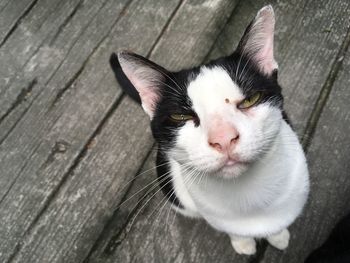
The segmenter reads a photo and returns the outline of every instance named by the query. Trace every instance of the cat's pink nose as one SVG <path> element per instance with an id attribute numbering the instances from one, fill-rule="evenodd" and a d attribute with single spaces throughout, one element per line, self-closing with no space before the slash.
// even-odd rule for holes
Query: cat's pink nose
<path id="1" fill-rule="evenodd" d="M 209 132 L 208 137 L 208 144 L 217 151 L 222 153 L 227 152 L 236 145 L 239 139 L 239 134 L 238 132 L 232 125 L 224 123 L 220 121 L 221 122 L 216 122 L 216 125 L 212 125 L 212 127 Z"/>

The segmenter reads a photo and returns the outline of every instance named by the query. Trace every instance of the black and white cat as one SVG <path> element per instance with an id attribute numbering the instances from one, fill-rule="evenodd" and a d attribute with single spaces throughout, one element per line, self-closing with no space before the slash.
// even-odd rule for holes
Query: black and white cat
<path id="1" fill-rule="evenodd" d="M 213 228 L 229 234 L 233 248 L 240 254 L 254 254 L 256 250 L 255 238 L 266 238 L 270 244 L 280 249 L 285 249 L 288 245 L 290 235 L 287 228 L 301 212 L 306 201 L 309 189 L 308 171 L 304 153 L 296 135 L 288 124 L 283 109 L 283 99 L 277 79 L 277 65 L 273 55 L 274 13 L 271 6 L 266 6 L 260 10 L 245 32 L 235 52 L 231 55 L 194 68 L 177 72 L 171 72 L 139 55 L 122 50 L 118 55 L 112 54 L 110 62 L 118 80 L 126 93 L 140 103 L 150 118 L 153 135 L 158 144 L 157 169 L 160 186 L 176 210 L 187 216 L 204 218 Z"/>

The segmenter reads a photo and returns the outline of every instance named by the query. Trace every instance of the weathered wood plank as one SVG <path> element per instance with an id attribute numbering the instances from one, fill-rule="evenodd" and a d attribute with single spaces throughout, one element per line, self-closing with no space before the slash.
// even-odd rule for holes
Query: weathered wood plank
<path id="1" fill-rule="evenodd" d="M 5 138 L 25 113 L 38 95 L 42 92 L 43 88 L 62 64 L 65 59 L 78 49 L 77 45 L 80 45 L 80 53 L 74 55 L 76 59 L 74 64 L 77 68 L 62 82 L 67 82 L 77 74 L 87 58 L 105 36 L 128 0 L 118 1 L 87 1 L 76 0 L 72 1 L 61 1 L 58 5 L 53 1 L 40 1 L 29 16 L 22 22 L 20 27 L 15 31 L 4 47 L 0 51 L 0 59 L 5 62 L 0 69 L 3 83 L 0 93 L 0 142 Z M 85 38 L 85 42 L 80 41 Z"/>
<path id="2" fill-rule="evenodd" d="M 115 1 L 111 1 L 103 7 L 97 15 L 96 12 L 101 6 L 93 7 L 95 1 L 90 1 L 84 6 L 78 14 L 79 18 L 72 20 L 72 24 L 69 24 L 67 30 L 64 30 L 62 35 L 57 36 L 57 40 L 53 43 L 52 48 L 47 47 L 43 47 L 35 58 L 31 63 L 36 69 L 31 73 L 24 74 L 19 81 L 25 81 L 33 78 L 33 74 L 40 76 L 28 99 L 25 97 L 23 103 L 28 103 L 27 107 L 33 103 L 34 98 L 44 91 L 48 92 L 53 89 L 53 93 L 46 93 L 47 100 L 51 100 L 48 105 L 53 103 L 62 95 L 65 88 L 69 88 L 73 83 L 74 79 L 78 76 L 84 66 L 84 64 L 92 53 L 103 39 L 108 35 L 110 24 L 114 23 L 126 2 L 117 1 L 121 4 L 116 4 Z M 13 116 L 9 116 L 9 123 L 5 121 L 1 124 L 0 133 L 8 134 L 12 127 L 10 123 L 19 121 Z M 1 197 L 7 187 L 3 176 L 2 187 L 0 191 Z M 87 19 L 89 23 L 85 24 L 84 20 L 90 15 L 96 15 L 92 22 Z M 115 13 L 110 11 L 111 7 L 115 7 Z M 55 53 L 58 53 L 63 56 L 55 56 Z M 75 28 L 79 32 L 74 32 Z M 18 113 L 23 113 L 20 109 Z M 74 41 L 70 42 L 71 38 Z M 49 87 L 47 88 L 47 82 Z"/>
<path id="3" fill-rule="evenodd" d="M 122 104 L 111 117 L 97 137 L 95 147 L 88 151 L 76 168 L 72 170 L 73 176 L 68 176 L 65 183 L 44 212 L 23 242 L 23 246 L 15 258 L 14 262 L 22 262 L 26 260 L 43 260 L 48 259 L 52 262 L 75 260 L 79 260 L 87 252 L 92 241 L 97 238 L 102 226 L 110 215 L 115 203 L 123 197 L 123 191 L 117 191 L 122 184 L 121 180 L 130 179 L 136 172 L 138 167 L 132 165 L 140 161 L 132 158 L 145 157 L 150 147 L 146 148 L 145 143 L 152 143 L 149 133 L 144 134 L 148 123 L 147 117 L 143 114 L 140 108 L 123 100 Z M 127 41 L 114 44 L 120 47 L 126 47 L 138 51 L 140 47 L 139 35 L 134 32 L 132 36 L 127 34 Z M 211 6 L 207 7 L 209 1 L 202 1 L 200 5 L 198 1 L 195 14 L 205 11 L 208 13 L 203 18 L 210 15 Z M 224 12 L 230 12 L 234 6 L 231 1 L 220 1 L 219 8 Z M 177 18 L 182 13 L 187 16 L 189 7 L 193 10 L 193 3 L 186 2 L 179 8 Z M 85 193 L 84 188 L 88 194 L 88 200 L 81 200 L 85 206 L 73 197 L 80 193 Z M 167 65 L 175 65 L 175 61 L 181 54 L 175 54 L 168 56 Z M 168 50 L 179 43 L 173 43 L 170 47 L 163 44 L 157 47 L 157 54 L 161 50 Z M 125 40 L 126 35 L 120 32 L 126 32 L 124 28 L 120 28 L 115 34 Z M 207 41 L 207 49 L 203 56 L 207 53 L 215 38 Z M 153 5 L 164 8 L 165 2 L 156 2 L 152 1 Z M 186 47 L 191 49 L 194 54 L 197 47 L 186 44 Z M 213 31 L 219 32 L 220 28 L 216 27 L 216 23 L 211 25 Z M 143 21 L 144 26 L 151 27 L 139 15 L 138 20 Z M 121 136 L 122 132 L 132 134 L 126 138 Z M 169 30 L 167 34 L 171 34 L 171 28 L 175 21 L 169 24 Z M 208 31 L 208 26 L 203 24 L 202 29 Z M 109 82 L 105 82 L 99 85 L 114 85 Z M 129 126 L 130 119 L 135 117 L 135 121 Z M 98 77 L 94 74 L 91 78 L 99 78 L 96 82 L 103 77 Z M 134 112 L 133 107 L 137 107 L 139 113 Z M 149 10 L 150 8 L 140 7 L 141 10 Z M 85 77 L 84 71 L 81 78 L 83 82 Z M 221 17 L 223 23 L 227 16 Z M 97 183 L 103 176 L 105 180 Z M 138 8 L 129 8 L 130 12 Z M 187 27 L 189 31 L 194 31 L 191 27 Z M 121 125 L 122 130 L 115 130 Z M 199 38 L 202 33 L 197 30 Z M 66 226 L 60 230 L 60 225 Z M 96 202 L 89 199 L 96 198 Z M 151 11 L 157 10 L 156 6 Z M 72 115 L 72 109 L 68 112 Z M 135 123 L 139 124 L 135 129 Z M 77 247 L 77 251 L 71 249 Z M 93 73 L 89 71 L 86 75 Z M 41 233 L 48 233 L 46 236 Z M 142 35 L 147 35 L 144 31 Z M 99 203 L 104 200 L 103 204 Z"/>
<path id="4" fill-rule="evenodd" d="M 277 61 L 279 64 L 279 80 L 282 85 L 286 109 L 289 114 L 295 128 L 301 137 L 307 124 L 308 118 L 311 114 L 322 86 L 326 79 L 332 64 L 346 33 L 348 25 L 349 9 L 350 11 L 349 1 L 343 0 L 331 1 L 333 0 L 317 1 L 301 1 L 297 0 L 291 1 L 248 1 L 241 1 L 237 7 L 235 15 L 231 19 L 216 43 L 212 52 L 207 58 L 214 58 L 230 53 L 237 44 L 245 28 L 249 22 L 254 16 L 259 8 L 268 3 L 272 4 L 275 10 L 276 18 L 275 51 Z"/>
<path id="5" fill-rule="evenodd" d="M 7 2 L 3 1 L 0 5 L 0 48 L 8 38 L 23 17 L 30 11 L 32 7 L 36 4 L 37 0 L 17 0 Z"/>
<path id="6" fill-rule="evenodd" d="M 15 78 L 24 65 L 27 64 L 29 59 L 36 53 L 38 48 L 42 45 L 44 40 L 55 35 L 58 29 L 76 7 L 80 1 L 79 0 L 69 1 L 43 0 L 36 4 L 29 13 L 19 24 L 9 38 L 0 49 L 0 56 L 2 63 L 2 67 L 0 67 L 0 75 L 2 76 L 0 84 L 2 88 L 1 93 L 2 98 L 4 92 Z"/>
<path id="7" fill-rule="evenodd" d="M 155 48 L 152 54 L 152 59 L 158 63 L 166 66 L 170 69 L 175 70 L 183 69 L 185 67 L 190 67 L 202 63 L 206 55 L 209 51 L 210 46 L 224 27 L 238 1 L 237 0 L 225 1 L 219 0 L 215 1 L 201 0 L 192 0 L 187 2 L 174 19 L 167 29 L 164 35 Z M 169 63 L 169 49 L 173 53 L 178 55 Z M 163 48 L 165 47 L 171 47 L 171 49 Z"/>
<path id="8" fill-rule="evenodd" d="M 350 119 L 350 112 L 349 107 L 350 95 L 349 91 L 350 81 L 349 75 L 350 69 L 350 52 L 348 51 L 343 64 L 343 67 L 334 84 L 329 98 L 318 123 L 316 132 L 309 149 L 308 155 L 309 165 L 311 173 L 311 187 L 310 198 L 303 214 L 291 228 L 291 240 L 290 247 L 283 253 L 277 253 L 274 249 L 270 248 L 265 252 L 264 262 L 268 263 L 281 262 L 302 262 L 312 250 L 322 244 L 338 220 L 346 214 L 350 212 L 349 201 L 350 203 L 350 180 L 349 176 L 350 166 L 349 160 L 350 152 L 350 139 L 349 135 Z"/>
<path id="9" fill-rule="evenodd" d="M 35 105 L 34 109 L 28 112 L 29 117 L 21 122 L 17 123 L 18 119 L 12 120 L 18 125 L 23 125 L 22 128 L 17 128 L 12 131 L 13 127 L 7 127 L 7 122 L 2 123 L 0 131 L 8 135 L 11 131 L 16 134 L 11 138 L 17 137 L 17 139 L 24 137 L 23 131 L 27 128 L 23 128 L 26 124 L 35 123 L 40 126 L 34 127 L 33 131 L 41 128 L 39 123 L 45 122 L 46 112 L 53 108 L 65 91 L 71 87 L 76 79 L 84 68 L 84 66 L 91 55 L 100 43 L 108 34 L 110 30 L 111 24 L 118 20 L 118 15 L 121 11 L 127 2 L 118 1 L 120 5 L 113 0 L 106 4 L 85 30 L 76 34 L 80 37 L 75 37 L 71 47 L 66 52 L 59 63 L 52 66 L 53 63 L 46 64 L 48 56 L 58 60 L 52 52 L 44 53 L 47 48 L 43 48 L 43 53 L 33 63 L 38 69 L 37 73 L 45 79 L 41 82 L 38 78 L 36 95 L 33 88 L 32 94 L 28 97 L 38 97 L 39 105 Z M 4 141 L 0 146 L 2 151 L 8 158 L 0 159 L 1 163 L 7 163 L 7 160 L 16 160 L 9 165 L 3 165 L 4 170 L 8 171 L 2 173 L 2 183 L 0 187 L 0 201 L 8 190 L 10 186 L 15 180 L 18 173 L 26 164 L 25 160 L 28 160 L 35 148 L 37 141 L 29 139 L 30 143 L 25 145 L 23 151 L 29 156 L 22 156 L 18 154 L 7 156 L 6 152 L 19 146 Z M 67 34 L 58 37 L 53 50 L 62 50 L 67 41 L 71 36 L 72 31 L 69 26 Z M 81 19 L 85 20 L 85 16 L 90 14 L 89 9 L 91 5 L 86 5 L 87 9 L 82 9 L 82 14 Z M 85 22 L 77 20 L 70 26 L 80 28 L 76 23 L 82 23 L 86 26 Z M 113 6 L 115 9 L 116 13 L 110 11 Z M 32 105 L 34 99 L 31 100 L 28 105 Z M 104 60 L 101 65 L 106 64 Z M 27 127 L 30 131 L 33 128 Z M 57 114 L 54 110 L 52 114 Z M 44 78 L 49 75 L 48 79 Z M 26 142 L 25 138 L 22 143 Z M 93 4 L 95 1 L 89 2 Z M 56 115 L 55 119 L 59 118 Z M 15 144 L 16 138 L 13 142 Z M 5 129 L 9 128 L 9 131 Z M 34 134 L 29 136 L 35 136 Z"/>
<path id="10" fill-rule="evenodd" d="M 0 12 L 3 10 L 10 1 L 11 0 L 1 0 L 0 3 Z"/>
<path id="11" fill-rule="evenodd" d="M 176 7 L 177 2 L 167 3 L 163 1 L 134 1 L 118 21 L 114 11 L 120 1 L 106 5 L 104 12 L 97 16 L 82 36 L 78 39 L 65 60 L 49 81 L 32 106 L 6 139 L 0 146 L 1 191 L 3 198 L 0 204 L 0 216 L 2 224 L 0 226 L 0 260 L 5 261 L 20 247 L 22 238 L 28 234 L 38 218 L 65 179 L 73 174 L 69 172 L 80 161 L 82 151 L 89 140 L 103 123 L 108 112 L 113 112 L 118 104 L 121 91 L 116 87 L 114 77 L 108 65 L 108 59 L 111 51 L 117 46 L 128 46 L 141 53 L 147 53 L 151 48 L 172 12 Z M 81 74 L 70 85 L 61 98 L 56 100 L 58 94 L 81 68 Z M 102 26 L 113 29 L 106 38 Z M 142 23 L 133 23 L 139 19 Z M 107 18 L 114 17 L 112 21 Z M 94 38 L 100 43 L 95 43 Z M 107 25 L 103 23 L 112 23 Z"/>
<path id="12" fill-rule="evenodd" d="M 152 141 L 149 129 L 135 129 L 139 125 L 146 127 L 148 122 L 139 106 L 127 100 L 121 101 L 120 110 L 116 111 L 106 123 L 106 128 L 112 125 L 113 129 L 105 129 L 95 138 L 93 143 L 87 151 L 86 156 L 72 172 L 67 182 L 61 188 L 51 204 L 35 226 L 28 237 L 24 241 L 24 245 L 13 262 L 81 262 L 93 244 L 93 242 L 98 236 L 107 220 L 113 211 L 114 203 L 119 201 L 121 197 L 119 190 L 126 182 L 131 175 L 137 173 L 138 165 L 144 157 L 145 151 L 151 147 Z M 130 138 L 137 138 L 137 145 L 130 147 Z"/>

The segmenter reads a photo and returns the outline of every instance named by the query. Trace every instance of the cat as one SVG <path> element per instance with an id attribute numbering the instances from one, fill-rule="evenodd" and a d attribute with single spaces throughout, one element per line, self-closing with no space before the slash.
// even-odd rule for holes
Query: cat
<path id="1" fill-rule="evenodd" d="M 272 5 L 262 7 L 247 28 L 235 51 L 230 55 L 190 69 L 172 72 L 141 56 L 128 51 L 111 54 L 110 63 L 116 77 L 124 91 L 132 98 L 140 104 L 149 117 L 152 133 L 158 145 L 157 159 L 156 163 L 159 184 L 174 209 L 185 216 L 203 218 L 214 228 L 229 235 L 233 247 L 238 254 L 253 255 L 256 251 L 256 238 L 266 238 L 271 245 L 282 250 L 288 246 L 290 235 L 287 228 L 301 212 L 307 199 L 309 188 L 309 179 L 306 158 L 296 135 L 289 123 L 283 108 L 283 99 L 277 79 L 277 71 L 278 67 L 273 54 L 273 44 L 275 19 Z"/>

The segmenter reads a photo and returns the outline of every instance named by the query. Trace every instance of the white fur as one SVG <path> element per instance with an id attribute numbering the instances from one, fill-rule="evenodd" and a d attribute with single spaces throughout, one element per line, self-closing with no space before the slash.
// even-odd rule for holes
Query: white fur
<path id="1" fill-rule="evenodd" d="M 234 236 L 231 236 L 231 243 L 235 250 L 238 254 L 252 255 L 256 253 L 256 243 L 254 239 L 252 238 L 244 238 L 240 237 L 238 238 Z"/>
<path id="2" fill-rule="evenodd" d="M 174 149 L 169 152 L 168 156 L 171 161 L 172 175 L 176 194 L 186 209 L 179 211 L 188 216 L 201 216 L 213 227 L 230 235 L 243 238 L 241 243 L 237 238 L 231 242 L 241 249 L 239 252 L 247 254 L 255 252 L 255 242 L 252 248 L 253 241 L 244 238 L 267 237 L 271 236 L 269 242 L 278 247 L 283 248 L 288 244 L 289 236 L 282 238 L 276 234 L 288 227 L 301 212 L 307 198 L 309 187 L 307 164 L 304 154 L 297 137 L 288 124 L 282 119 L 280 110 L 266 103 L 261 104 L 246 111 L 237 110 L 235 102 L 241 101 L 244 97 L 241 91 L 228 75 L 226 71 L 218 67 L 210 69 L 203 67 L 198 77 L 188 85 L 188 93 L 193 103 L 193 107 L 200 120 L 200 126 L 196 128 L 190 120 L 180 129 Z M 233 154 L 250 163 L 223 168 L 224 155 L 208 145 L 208 128 L 211 124 L 213 118 L 219 117 L 236 127 L 241 136 Z M 234 103 L 225 103 L 226 97 Z M 188 158 L 188 162 L 181 161 Z"/>
<path id="3" fill-rule="evenodd" d="M 283 230 L 276 234 L 269 236 L 267 239 L 270 244 L 279 249 L 282 250 L 286 249 L 289 243 L 290 235 L 289 231 L 287 229 L 283 229 Z"/>

